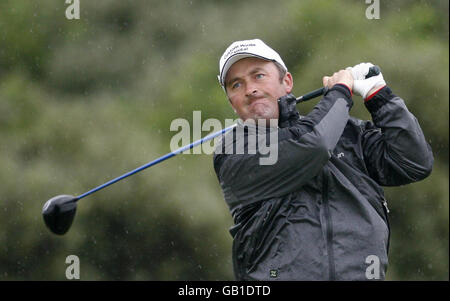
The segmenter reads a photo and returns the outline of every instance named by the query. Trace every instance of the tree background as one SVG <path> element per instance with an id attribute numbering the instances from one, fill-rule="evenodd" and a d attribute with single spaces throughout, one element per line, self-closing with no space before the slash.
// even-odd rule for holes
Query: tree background
<path id="1" fill-rule="evenodd" d="M 78 195 L 170 151 L 169 142 L 175 133 L 169 130 L 172 119 L 183 118 L 192 121 L 193 111 L 201 111 L 202 119 L 215 118 L 220 120 L 237 119 L 216 79 L 219 58 L 228 45 L 235 40 L 261 38 L 279 52 L 294 77 L 294 94 L 298 96 L 321 86 L 321 78 L 345 67 L 368 61 L 378 64 L 394 93 L 404 98 L 409 109 L 417 117 L 434 152 L 435 162 L 432 174 L 424 181 L 400 187 L 386 188 L 392 231 L 388 280 L 449 280 L 449 185 L 448 166 L 449 48 L 448 1 L 380 1 L 380 19 L 366 19 L 367 4 L 362 0 L 322 1 L 215 0 L 167 1 L 122 0 L 80 1 L 80 20 L 69 20 L 64 16 L 68 4 L 61 0 L 1 0 L 0 9 L 0 280 L 65 280 L 66 256 L 73 254 L 80 258 L 81 280 L 233 280 L 230 229 L 232 220 L 213 169 L 211 155 L 180 155 L 112 186 L 80 201 L 73 226 L 65 236 L 55 236 L 46 229 L 41 213 L 44 202 L 55 195 L 64 194 Z M 354 98 L 353 117 L 371 119 L 359 96 Z M 301 114 L 307 114 L 318 100 L 298 106 Z"/>

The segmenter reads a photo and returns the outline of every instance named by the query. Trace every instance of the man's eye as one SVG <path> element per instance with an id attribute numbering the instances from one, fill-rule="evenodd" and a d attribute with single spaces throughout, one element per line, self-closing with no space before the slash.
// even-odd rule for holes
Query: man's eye
<path id="1" fill-rule="evenodd" d="M 236 89 L 236 88 L 240 87 L 241 84 L 238 82 L 237 82 L 232 85 L 232 89 Z"/>
<path id="2" fill-rule="evenodd" d="M 256 77 L 258 79 L 260 79 L 264 77 L 266 75 L 262 74 L 257 74 Z"/>

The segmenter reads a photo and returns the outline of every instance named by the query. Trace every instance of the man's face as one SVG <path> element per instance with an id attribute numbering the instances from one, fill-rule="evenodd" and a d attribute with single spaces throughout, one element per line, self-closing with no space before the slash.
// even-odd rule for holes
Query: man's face
<path id="1" fill-rule="evenodd" d="M 245 58 L 234 63 L 228 71 L 225 80 L 227 94 L 233 108 L 240 118 L 244 121 L 252 119 L 256 122 L 260 119 L 266 120 L 268 125 L 269 119 L 278 119 L 279 115 L 277 99 L 291 92 L 293 84 L 292 76 L 288 71 L 280 83 L 280 74 L 278 69 L 273 62 L 257 58 Z"/>

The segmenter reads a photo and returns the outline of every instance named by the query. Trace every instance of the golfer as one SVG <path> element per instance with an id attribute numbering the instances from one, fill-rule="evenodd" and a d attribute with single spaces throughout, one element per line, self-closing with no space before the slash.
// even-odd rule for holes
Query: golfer
<path id="1" fill-rule="evenodd" d="M 387 270 L 390 233 L 387 204 L 382 187 L 403 185 L 425 179 L 432 171 L 433 155 L 416 118 L 408 110 L 403 100 L 387 86 L 381 73 L 366 79 L 372 64 L 362 63 L 323 77 L 323 86 L 328 88 L 320 101 L 307 116 L 300 116 L 296 108 L 296 98 L 292 95 L 293 79 L 279 54 L 259 39 L 233 42 L 220 59 L 219 81 L 232 107 L 240 119 L 236 128 L 225 135 L 214 156 L 214 167 L 225 198 L 234 220 L 230 232 L 233 238 L 232 252 L 234 273 L 237 280 L 384 280 Z M 261 120 L 265 122 L 266 132 L 276 131 L 278 152 L 277 161 L 266 166 L 260 162 L 261 153 L 248 151 L 241 154 L 223 150 L 238 143 L 246 143 Z M 363 121 L 350 116 L 353 93 L 362 96 L 366 107 L 372 116 L 372 121 Z M 244 127 L 243 135 L 234 135 Z"/>

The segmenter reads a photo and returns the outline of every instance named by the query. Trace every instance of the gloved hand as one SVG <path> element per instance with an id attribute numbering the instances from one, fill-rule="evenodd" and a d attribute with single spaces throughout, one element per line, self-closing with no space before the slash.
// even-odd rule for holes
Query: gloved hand
<path id="1" fill-rule="evenodd" d="M 298 111 L 296 106 L 297 102 L 296 101 L 296 97 L 291 93 L 290 93 L 278 99 L 279 113 L 279 121 L 278 123 L 280 128 L 288 127 L 293 125 L 296 121 L 300 119 L 300 115 Z"/>
<path id="2" fill-rule="evenodd" d="M 367 74 L 369 73 L 369 69 L 374 65 L 370 63 L 361 63 L 351 67 L 347 67 L 346 69 L 351 71 L 352 75 L 354 79 L 353 88 L 353 92 L 361 96 L 365 99 L 369 96 L 368 94 L 373 88 L 380 87 L 380 88 L 386 85 L 386 83 L 381 72 L 378 75 L 370 77 L 366 79 Z"/>

